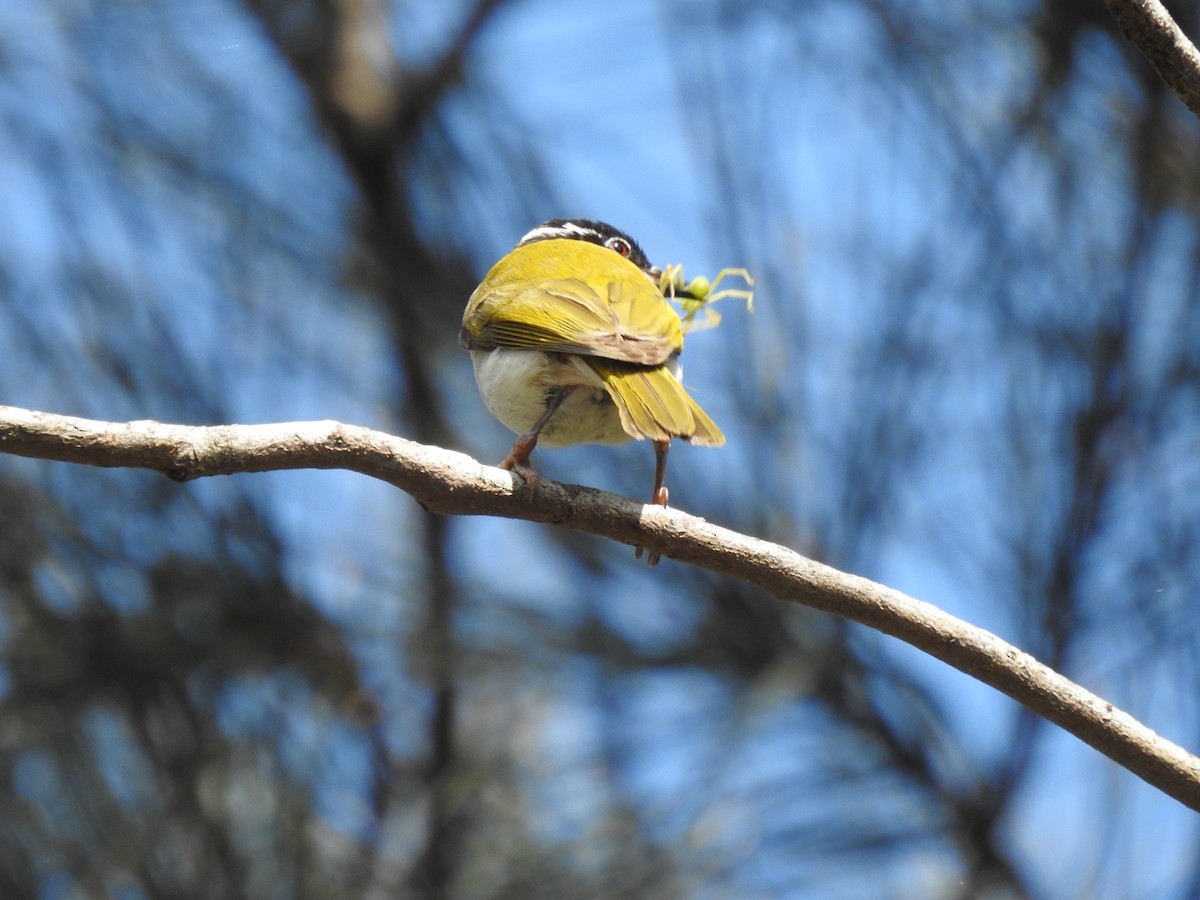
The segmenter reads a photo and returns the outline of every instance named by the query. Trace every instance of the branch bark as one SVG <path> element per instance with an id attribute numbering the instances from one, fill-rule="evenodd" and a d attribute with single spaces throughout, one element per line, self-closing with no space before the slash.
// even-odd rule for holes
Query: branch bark
<path id="1" fill-rule="evenodd" d="M 1122 32 L 1149 61 L 1159 76 L 1196 116 L 1200 119 L 1200 53 L 1180 28 L 1159 0 L 1104 0 Z"/>
<path id="2" fill-rule="evenodd" d="M 780 598 L 838 615 L 899 638 L 1000 691 L 1084 741 L 1114 761 L 1192 809 L 1200 811 L 1200 760 L 1107 702 L 990 633 L 898 591 L 812 561 L 784 547 L 731 531 L 675 509 L 647 505 L 599 490 L 542 479 L 535 497 L 514 474 L 483 464 L 462 453 L 424 445 L 376 431 L 330 421 L 200 427 L 144 421 L 109 423 L 0 406 L 0 453 L 97 466 L 153 469 L 179 482 L 207 476 L 303 468 L 351 470 L 379 479 L 408 493 L 429 511 L 447 515 L 492 515 L 564 526 L 636 546 L 761 587 Z"/>

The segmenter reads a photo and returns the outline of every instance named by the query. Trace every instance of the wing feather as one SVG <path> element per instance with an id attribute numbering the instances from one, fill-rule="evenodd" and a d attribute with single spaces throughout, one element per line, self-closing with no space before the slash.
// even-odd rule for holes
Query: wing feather
<path id="1" fill-rule="evenodd" d="M 481 349 L 530 349 L 578 354 L 649 365 L 661 365 L 682 347 L 682 331 L 678 316 L 645 273 L 613 251 L 587 242 L 570 240 L 546 240 L 517 248 L 495 266 L 471 297 L 463 322 L 463 342 L 469 347 Z M 586 268 L 590 278 L 584 281 L 573 273 Z"/>

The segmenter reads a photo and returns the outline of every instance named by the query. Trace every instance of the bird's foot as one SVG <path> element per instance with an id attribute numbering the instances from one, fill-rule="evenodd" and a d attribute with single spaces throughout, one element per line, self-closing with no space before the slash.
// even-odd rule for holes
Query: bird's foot
<path id="1" fill-rule="evenodd" d="M 540 481 L 540 477 L 537 471 L 528 465 L 504 464 L 508 462 L 506 459 L 499 467 L 513 472 L 517 475 L 524 481 L 530 492 L 530 499 L 532 500 L 536 498 L 537 493 Z"/>
<path id="2" fill-rule="evenodd" d="M 668 505 L 669 492 L 665 485 L 660 485 L 655 489 L 651 502 L 656 505 L 667 507 Z M 659 563 L 661 556 L 658 552 L 652 551 L 647 552 L 647 564 L 650 566 L 655 566 Z M 635 547 L 635 559 L 640 559 L 647 551 L 642 547 Z"/>
<path id="3" fill-rule="evenodd" d="M 540 476 L 530 464 L 530 455 L 537 440 L 537 434 L 526 434 L 519 437 L 514 443 L 509 453 L 498 465 L 502 469 L 514 472 L 523 480 L 530 490 L 531 499 L 536 497 Z"/>

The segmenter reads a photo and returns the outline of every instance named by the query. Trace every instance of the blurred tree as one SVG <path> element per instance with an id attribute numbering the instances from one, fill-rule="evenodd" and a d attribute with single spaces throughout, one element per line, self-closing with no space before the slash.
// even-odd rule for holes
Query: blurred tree
<path id="1" fill-rule="evenodd" d="M 907 590 L 1004 635 L 1186 745 L 1197 745 L 1200 634 L 1186 604 L 1197 587 L 1198 457 L 1197 124 L 1121 40 L 1099 3 L 694 2 L 586 4 L 515 2 L 18 2 L 0 9 L 0 383 L 6 403 L 107 417 L 205 422 L 338 417 L 499 459 L 509 441 L 483 411 L 454 338 L 464 302 L 483 269 L 538 219 L 575 213 L 610 219 L 640 237 L 657 262 L 684 262 L 694 274 L 743 263 L 759 276 L 758 312 L 689 338 L 688 379 L 732 439 L 722 452 L 677 451 L 673 499 L 686 509 Z M 0 466 L 0 888 L 3 896 L 370 897 L 1188 897 L 1200 890 L 1194 817 L 1012 703 L 886 639 L 669 563 L 649 572 L 592 538 L 510 522 L 445 522 L 363 478 L 291 472 L 180 487 L 146 475 L 3 460 Z M 649 465 L 639 447 L 542 454 L 545 474 L 642 495 Z"/>

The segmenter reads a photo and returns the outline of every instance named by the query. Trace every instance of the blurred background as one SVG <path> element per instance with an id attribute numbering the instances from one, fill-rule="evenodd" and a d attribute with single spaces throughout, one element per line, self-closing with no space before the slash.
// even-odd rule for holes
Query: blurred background
<path id="1" fill-rule="evenodd" d="M 689 387 L 730 438 L 723 450 L 676 446 L 669 471 L 673 505 L 909 592 L 1005 637 L 1189 748 L 1200 747 L 1200 332 L 1200 127 L 1118 32 L 1101 2 L 686 0 L 308 0 L 9 0 L 0 6 L 0 402 L 73 415 L 200 424 L 334 418 L 500 460 L 512 439 L 481 405 L 456 330 L 467 296 L 491 263 L 543 218 L 600 217 L 635 235 L 657 264 L 683 263 L 691 276 L 744 265 L 758 277 L 755 314 L 727 302 L 721 328 L 692 335 L 684 358 Z M 161 476 L 0 457 L 0 896 L 15 898 L 1185 898 L 1200 894 L 1200 830 L 1195 815 L 1007 699 L 896 641 L 668 561 L 651 571 L 621 545 L 524 522 L 435 518 L 398 491 L 347 472 L 288 472 L 174 484 Z M 647 498 L 654 456 L 644 444 L 539 452 L 546 476 Z M 1197 3 L 1174 3 L 1184 29 L 1197 26 Z"/>

